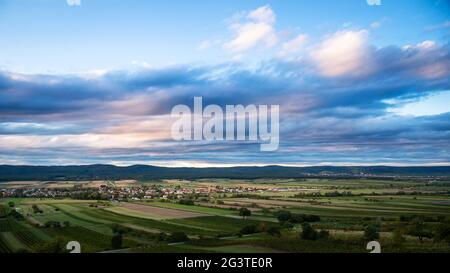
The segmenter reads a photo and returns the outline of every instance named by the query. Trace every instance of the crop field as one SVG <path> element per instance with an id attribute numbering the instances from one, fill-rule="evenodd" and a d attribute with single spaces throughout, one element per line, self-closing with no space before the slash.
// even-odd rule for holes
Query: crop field
<path id="1" fill-rule="evenodd" d="M 205 229 L 214 230 L 219 232 L 221 231 L 227 233 L 227 232 L 232 234 L 237 232 L 245 226 L 250 225 L 258 225 L 260 224 L 268 226 L 274 225 L 271 223 L 252 220 L 249 219 L 243 220 L 239 218 L 224 217 L 218 216 L 210 216 L 208 217 L 201 217 L 185 219 L 180 219 L 170 220 L 169 222 L 187 226 L 191 227 L 195 227 Z"/>
<path id="2" fill-rule="evenodd" d="M 2 206 L 0 206 L 0 218 L 5 218 L 7 215 L 7 211 L 6 207 Z"/>
<path id="3" fill-rule="evenodd" d="M 82 247 L 82 251 L 89 252 L 94 252 L 111 249 L 111 240 L 112 236 L 93 231 L 80 226 L 73 227 L 64 227 L 56 229 L 51 228 L 44 230 L 47 234 L 53 237 L 63 238 L 64 242 L 74 241 L 78 241 Z M 136 245 L 136 243 L 130 240 L 126 240 L 124 247 L 130 247 Z M 82 234 L 82 236 L 79 235 Z"/>
<path id="4" fill-rule="evenodd" d="M 10 221 L 12 220 L 8 219 L 0 219 L 0 232 L 7 232 L 12 230 L 12 227 Z"/>
<path id="5" fill-rule="evenodd" d="M 201 213 L 204 215 L 217 215 L 221 216 L 234 215 L 236 214 L 232 211 L 228 209 L 220 208 L 214 208 L 206 206 L 195 206 L 179 204 L 175 203 L 163 202 L 153 202 L 149 203 L 146 203 L 152 206 L 155 206 L 165 208 L 169 208 L 179 210 L 192 212 Z"/>
<path id="6" fill-rule="evenodd" d="M 177 198 L 160 198 L 152 200 L 125 200 L 121 201 L 42 198 L 11 198 L 0 200 L 0 252 L 66 252 L 65 244 L 70 241 L 79 241 L 83 252 L 199 252 L 237 253 L 282 252 L 366 252 L 365 245 L 368 227 L 374 227 L 385 252 L 450 252 L 449 242 L 436 236 L 437 231 L 448 228 L 450 221 L 450 182 L 432 183 L 412 180 L 338 179 L 246 179 L 242 180 L 224 179 L 173 180 L 155 181 L 102 181 L 80 182 L 91 189 L 106 184 L 117 189 L 142 185 L 146 187 L 181 188 L 192 190 L 200 189 L 206 193 L 189 195 L 190 202 Z M 318 233 L 323 232 L 325 238 L 306 239 L 301 236 L 306 222 Z M 7 186 L 24 187 L 30 184 L 14 182 Z M 228 191 L 219 193 L 214 190 L 228 187 Z M 44 187 L 57 184 L 46 181 Z M 76 182 L 63 182 L 57 185 L 71 184 Z M 249 213 L 241 214 L 242 210 Z"/>
<path id="7" fill-rule="evenodd" d="M 201 213 L 184 210 L 159 207 L 153 206 L 143 205 L 131 203 L 126 203 L 119 206 L 108 208 L 106 210 L 121 214 L 137 217 L 153 219 L 161 219 L 184 218 L 197 217 L 207 215 Z"/>
<path id="8" fill-rule="evenodd" d="M 0 182 L 0 189 L 5 188 L 18 188 L 16 189 L 25 188 L 31 188 L 29 187 L 38 188 L 47 188 L 52 189 L 65 188 L 72 187 L 76 185 L 79 186 L 81 185 L 88 188 L 97 188 L 102 185 L 114 186 L 119 187 L 128 187 L 133 186 L 138 184 L 138 181 L 134 180 L 119 180 L 115 181 L 101 180 L 96 180 L 92 181 L 40 181 L 42 182 L 34 181 L 18 181 Z"/>

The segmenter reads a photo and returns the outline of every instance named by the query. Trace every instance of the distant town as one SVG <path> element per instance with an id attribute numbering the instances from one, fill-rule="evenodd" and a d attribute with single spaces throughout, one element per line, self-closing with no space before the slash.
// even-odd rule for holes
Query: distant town
<path id="1" fill-rule="evenodd" d="M 10 188 L 0 189 L 0 198 L 68 198 L 77 199 L 100 200 L 133 200 L 164 199 L 181 199 L 194 195 L 197 197 L 208 197 L 212 194 L 245 194 L 271 192 L 281 192 L 298 191 L 300 188 L 292 187 L 272 187 L 268 188 L 254 187 L 244 187 L 240 186 L 232 187 L 226 187 L 219 185 L 212 187 L 206 187 L 184 188 L 178 185 L 172 187 L 160 185 L 141 185 L 129 187 L 123 187 L 109 186 L 105 183 L 100 185 L 96 188 L 79 185 L 63 188 L 38 187 L 26 188 Z"/>

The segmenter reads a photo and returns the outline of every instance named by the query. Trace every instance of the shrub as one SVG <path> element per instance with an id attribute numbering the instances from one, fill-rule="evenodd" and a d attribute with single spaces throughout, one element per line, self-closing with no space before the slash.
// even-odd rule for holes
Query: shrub
<path id="1" fill-rule="evenodd" d="M 283 223 L 289 221 L 291 219 L 291 215 L 292 216 L 290 211 L 282 210 L 276 212 L 276 217 L 280 223 Z"/>
<path id="2" fill-rule="evenodd" d="M 239 233 L 243 235 L 257 233 L 258 231 L 257 226 L 252 224 L 253 225 L 249 225 L 242 227 Z"/>
<path id="3" fill-rule="evenodd" d="M 240 208 L 239 211 L 239 215 L 243 217 L 245 220 L 245 217 L 247 217 L 251 216 L 251 211 L 249 209 L 245 208 Z"/>
<path id="4" fill-rule="evenodd" d="M 302 226 L 301 238 L 304 240 L 317 240 L 318 238 L 318 234 L 316 230 L 308 223 L 303 223 Z"/>
<path id="5" fill-rule="evenodd" d="M 426 229 L 425 226 L 424 219 L 420 217 L 417 217 L 413 219 L 412 224 L 409 228 L 408 234 L 414 236 L 418 237 L 421 242 L 424 238 L 432 238 L 433 236 L 432 232 Z"/>
<path id="6" fill-rule="evenodd" d="M 281 225 L 283 229 L 284 228 L 290 230 L 294 228 L 294 224 L 288 221 L 288 222 L 281 223 L 283 224 Z"/>
<path id="7" fill-rule="evenodd" d="M 178 201 L 179 204 L 188 205 L 194 205 L 194 201 L 189 199 L 182 199 Z"/>
<path id="8" fill-rule="evenodd" d="M 273 227 L 269 227 L 267 230 L 267 233 L 272 236 L 280 237 L 281 235 L 280 229 L 278 227 L 272 226 Z"/>
<path id="9" fill-rule="evenodd" d="M 330 234 L 328 230 L 320 230 L 318 234 L 318 238 L 321 239 L 328 239 L 330 236 Z"/>
<path id="10" fill-rule="evenodd" d="M 164 241 L 168 239 L 168 235 L 166 233 L 162 232 L 158 233 L 158 234 L 156 238 L 157 241 Z"/>
<path id="11" fill-rule="evenodd" d="M 189 240 L 188 236 L 183 232 L 174 232 L 168 237 L 168 241 L 172 243 L 179 242 L 185 242 Z"/>
<path id="12" fill-rule="evenodd" d="M 371 225 L 370 225 L 366 227 L 364 231 L 364 237 L 362 237 L 366 240 L 371 241 L 378 239 L 379 239 L 379 235 L 378 230 L 375 226 Z"/>
<path id="13" fill-rule="evenodd" d="M 281 210 L 276 213 L 276 216 L 280 223 L 284 223 L 285 222 L 290 221 L 291 223 L 298 224 L 306 222 L 317 222 L 321 221 L 320 216 L 315 215 L 301 214 L 293 214 L 290 212 L 285 210 Z"/>
<path id="14" fill-rule="evenodd" d="M 434 237 L 436 241 L 443 241 L 449 244 L 450 247 L 450 224 L 444 223 L 442 223 L 438 225 L 435 230 L 435 235 Z"/>
<path id="15" fill-rule="evenodd" d="M 23 220 L 24 218 L 22 214 L 13 209 L 13 210 L 10 211 L 9 215 L 13 217 L 18 220 Z"/>
<path id="16" fill-rule="evenodd" d="M 57 221 L 49 221 L 45 222 L 44 226 L 47 228 L 57 228 L 61 227 L 61 223 Z"/>
<path id="17" fill-rule="evenodd" d="M 123 239 L 123 235 L 119 233 L 113 236 L 111 240 L 111 244 L 113 249 L 118 249 L 122 248 Z"/>

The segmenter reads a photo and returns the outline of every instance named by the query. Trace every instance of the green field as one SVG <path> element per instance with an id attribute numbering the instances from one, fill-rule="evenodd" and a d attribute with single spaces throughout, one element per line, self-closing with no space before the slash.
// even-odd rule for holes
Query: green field
<path id="1" fill-rule="evenodd" d="M 213 208 L 201 206 L 187 205 L 165 202 L 150 202 L 149 205 L 166 208 L 176 209 L 190 211 L 195 212 L 204 213 L 212 215 L 223 216 L 236 215 L 238 214 L 234 211 L 227 209 Z"/>

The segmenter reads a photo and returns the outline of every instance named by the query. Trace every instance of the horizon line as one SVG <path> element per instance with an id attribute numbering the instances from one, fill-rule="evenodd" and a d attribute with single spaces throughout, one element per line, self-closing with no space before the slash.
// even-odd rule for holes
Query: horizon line
<path id="1" fill-rule="evenodd" d="M 185 165 L 173 166 L 169 166 L 154 164 L 135 164 L 125 165 L 109 163 L 78 164 L 63 164 L 59 165 L 51 164 L 46 165 L 30 164 L 0 164 L 0 166 L 25 167 L 71 167 L 78 166 L 76 167 L 91 166 L 97 166 L 101 165 L 106 166 L 111 166 L 123 168 L 131 167 L 136 166 L 159 167 L 164 168 L 191 168 L 195 169 L 216 168 L 235 168 L 246 167 L 250 168 L 275 167 L 300 168 L 319 167 L 393 167 L 397 168 L 420 167 L 450 167 L 450 162 L 445 162 L 441 163 L 413 164 L 345 164 L 318 164 L 304 165 L 282 164 L 249 164 L 247 165 L 243 164 L 230 165 L 232 164 L 225 165 L 217 164 L 215 165 L 213 164 L 209 166 L 195 166 L 193 165 L 189 166 Z"/>

